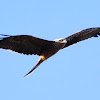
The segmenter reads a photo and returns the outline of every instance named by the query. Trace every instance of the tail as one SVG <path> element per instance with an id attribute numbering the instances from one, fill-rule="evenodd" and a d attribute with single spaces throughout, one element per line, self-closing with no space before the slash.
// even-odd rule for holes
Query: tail
<path id="1" fill-rule="evenodd" d="M 40 57 L 40 58 L 36 65 L 23 77 L 25 77 L 32 73 L 44 60 L 43 57 Z"/>

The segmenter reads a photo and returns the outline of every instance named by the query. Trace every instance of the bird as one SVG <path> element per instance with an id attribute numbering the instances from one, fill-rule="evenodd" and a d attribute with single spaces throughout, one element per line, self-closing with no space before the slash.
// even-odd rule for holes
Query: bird
<path id="1" fill-rule="evenodd" d="M 14 51 L 18 53 L 24 54 L 27 55 L 36 55 L 40 56 L 40 57 L 37 63 L 24 77 L 25 77 L 32 73 L 42 62 L 46 60 L 52 56 L 60 50 L 64 49 L 64 48 L 77 43 L 78 42 L 88 39 L 88 38 L 97 37 L 100 35 L 100 27 L 96 27 L 92 28 L 88 28 L 75 33 L 72 35 L 65 38 L 56 39 L 52 41 L 38 38 L 36 37 L 34 37 L 30 35 L 14 35 L 16 36 L 8 35 L 0 34 L 1 35 L 0 40 L 0 48 L 2 49 L 6 49 Z"/>

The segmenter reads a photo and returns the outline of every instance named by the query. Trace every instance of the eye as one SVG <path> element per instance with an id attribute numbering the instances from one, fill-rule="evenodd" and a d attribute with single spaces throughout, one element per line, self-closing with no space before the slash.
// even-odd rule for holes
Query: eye
<path id="1" fill-rule="evenodd" d="M 62 42 L 64 41 L 62 40 L 61 40 Z"/>
<path id="2" fill-rule="evenodd" d="M 64 41 L 62 40 L 58 40 L 62 42 Z"/>
<path id="3" fill-rule="evenodd" d="M 66 43 L 68 42 L 64 39 L 60 40 L 60 42 Z"/>

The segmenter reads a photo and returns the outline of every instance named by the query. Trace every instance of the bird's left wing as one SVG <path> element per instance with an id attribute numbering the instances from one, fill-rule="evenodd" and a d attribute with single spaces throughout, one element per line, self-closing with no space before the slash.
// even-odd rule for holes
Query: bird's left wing
<path id="1" fill-rule="evenodd" d="M 35 54 L 39 55 L 42 55 L 43 50 L 44 50 L 50 46 L 52 46 L 53 42 L 54 41 L 50 41 L 38 38 L 32 36 L 24 35 L 20 35 L 12 36 L 4 35 L 3 34 L 4 38 L 1 37 L 0 40 L 0 48 L 7 49 L 9 49 L 16 52 L 29 55 L 29 54 L 33 55 L 31 54 L 37 55 Z"/>
<path id="2" fill-rule="evenodd" d="M 67 42 L 65 46 L 63 48 L 67 47 L 76 43 L 87 39 L 93 37 L 98 37 L 99 34 L 100 36 L 100 27 L 96 28 L 89 28 L 76 33 L 66 38 L 65 38 Z"/>

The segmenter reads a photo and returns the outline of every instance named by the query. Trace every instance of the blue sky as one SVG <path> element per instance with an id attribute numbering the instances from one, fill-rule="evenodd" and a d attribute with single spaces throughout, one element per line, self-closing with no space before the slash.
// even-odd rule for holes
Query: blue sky
<path id="1" fill-rule="evenodd" d="M 38 56 L 28 56 L 16 53 L 6 50 L 0 49 L 0 100 L 100 100 L 100 44 L 99 46 L 100 41 L 100 37 L 98 38 L 92 38 L 85 41 L 81 42 L 76 45 L 71 46 L 60 51 L 49 59 L 41 64 L 32 74 L 25 78 L 22 77 L 35 65 L 39 58 Z M 0 34 L 16 35 L 25 34 L 45 39 L 52 40 L 59 38 L 64 38 L 80 30 L 92 27 L 100 27 L 100 0 L 82 0 L 84 1 L 78 0 L 37 0 L 0 0 Z"/>

